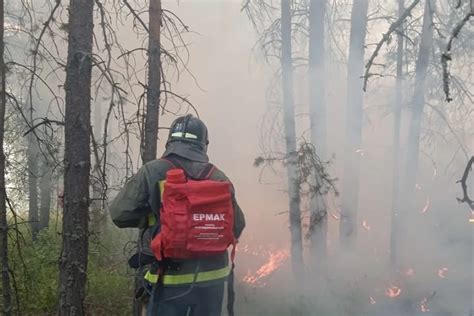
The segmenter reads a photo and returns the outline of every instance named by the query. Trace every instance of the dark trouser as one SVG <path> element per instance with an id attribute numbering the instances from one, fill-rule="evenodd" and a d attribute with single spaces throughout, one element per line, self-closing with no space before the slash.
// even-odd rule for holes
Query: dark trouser
<path id="1" fill-rule="evenodd" d="M 153 296 L 148 307 L 148 316 L 220 316 L 221 312 L 224 292 L 224 282 L 205 286 L 194 285 L 191 289 L 191 285 L 176 287 L 165 287 L 158 285 L 153 292 Z"/>

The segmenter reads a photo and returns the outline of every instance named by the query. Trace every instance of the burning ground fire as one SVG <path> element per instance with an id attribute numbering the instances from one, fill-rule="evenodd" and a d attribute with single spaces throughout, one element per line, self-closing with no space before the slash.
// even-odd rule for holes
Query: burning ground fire
<path id="1" fill-rule="evenodd" d="M 428 299 L 427 298 L 423 298 L 420 304 L 420 311 L 423 312 L 428 312 L 430 311 L 427 306 Z"/>
<path id="2" fill-rule="evenodd" d="M 253 273 L 249 270 L 243 279 L 244 282 L 253 286 L 258 287 L 262 287 L 267 284 L 263 280 L 272 274 L 282 266 L 289 257 L 290 253 L 288 249 L 283 249 L 281 250 L 277 250 L 272 252 L 268 251 L 262 254 L 267 256 L 266 262 L 262 265 Z M 257 255 L 261 256 L 262 252 L 258 253 L 251 251 L 248 246 L 244 246 L 239 250 L 253 255 Z"/>
<path id="3" fill-rule="evenodd" d="M 396 286 L 391 285 L 386 289 L 385 294 L 390 298 L 394 298 L 398 297 L 401 293 L 402 292 L 400 288 Z"/>
<path id="4" fill-rule="evenodd" d="M 407 297 L 411 296 L 410 289 L 402 292 L 402 288 L 392 283 L 387 283 L 389 284 L 386 288 L 384 294 L 389 300 L 398 298 L 402 296 L 402 294 Z M 435 295 L 436 295 L 437 291 L 433 291 L 430 296 L 419 297 L 422 300 L 418 300 L 418 303 L 412 306 L 418 306 L 418 310 L 423 313 L 427 313 L 431 311 L 428 304 Z M 375 288 L 372 292 L 372 295 L 368 297 L 369 301 L 367 302 L 371 305 L 375 305 L 377 303 L 376 298 L 377 300 L 381 299 L 380 295 L 377 299 L 377 293 L 381 293 L 380 289 Z M 412 267 L 408 267 L 400 272 L 402 276 L 411 278 L 415 278 L 415 271 Z M 437 276 L 442 279 L 447 278 L 447 274 L 450 270 L 446 267 L 441 267 L 437 272 Z"/>
<path id="5" fill-rule="evenodd" d="M 384 294 L 389 298 L 392 299 L 396 298 L 400 296 L 402 292 L 401 288 L 398 287 L 394 285 L 389 285 L 386 289 Z M 375 296 L 369 296 L 369 304 L 371 305 L 375 305 L 377 302 L 374 297 Z"/>
<path id="6" fill-rule="evenodd" d="M 439 269 L 437 274 L 439 278 L 445 279 L 446 277 L 446 275 L 449 270 L 448 268 L 444 267 L 440 269 Z"/>

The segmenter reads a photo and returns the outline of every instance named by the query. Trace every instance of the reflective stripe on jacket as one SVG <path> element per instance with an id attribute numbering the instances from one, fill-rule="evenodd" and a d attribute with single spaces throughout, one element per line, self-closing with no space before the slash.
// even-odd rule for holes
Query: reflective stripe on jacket
<path id="1" fill-rule="evenodd" d="M 182 274 L 165 274 L 161 276 L 163 285 L 168 286 L 175 286 L 186 285 L 194 283 L 201 283 L 205 282 L 221 280 L 225 280 L 229 275 L 231 270 L 229 266 L 224 267 L 224 268 L 207 271 L 200 272 L 196 273 Z M 157 273 L 153 273 L 149 271 L 145 275 L 144 279 L 153 284 L 157 283 L 160 277 Z"/>

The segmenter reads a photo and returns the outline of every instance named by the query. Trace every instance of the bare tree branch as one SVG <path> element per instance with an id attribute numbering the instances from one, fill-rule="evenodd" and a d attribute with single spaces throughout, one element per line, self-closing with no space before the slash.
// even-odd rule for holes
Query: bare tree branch
<path id="1" fill-rule="evenodd" d="M 466 203 L 470 207 L 471 211 L 474 211 L 474 201 L 469 197 L 467 189 L 467 180 L 472 169 L 472 166 L 474 162 L 474 156 L 472 156 L 468 162 L 464 171 L 463 176 L 461 180 L 457 181 L 457 183 L 461 183 L 461 185 L 463 193 L 463 197 L 461 198 L 457 198 L 458 202 L 461 203 Z"/>
<path id="2" fill-rule="evenodd" d="M 366 91 L 369 77 L 375 75 L 370 73 L 370 69 L 374 63 L 375 58 L 377 57 L 380 50 L 384 43 L 389 41 L 391 34 L 397 30 L 401 26 L 408 16 L 410 16 L 412 11 L 421 0 L 414 0 L 412 3 L 405 11 L 395 22 L 391 24 L 387 32 L 383 36 L 381 40 L 378 43 L 374 51 L 366 64 L 365 69 L 363 88 L 364 92 Z"/>
<path id="3" fill-rule="evenodd" d="M 450 95 L 450 75 L 448 67 L 448 61 L 452 60 L 451 50 L 453 41 L 459 34 L 461 30 L 470 18 L 474 16 L 474 12 L 468 12 L 465 16 L 454 28 L 450 36 L 446 49 L 441 56 L 441 63 L 443 71 L 443 87 L 447 102 L 453 101 Z"/>
<path id="4" fill-rule="evenodd" d="M 26 131 L 23 135 L 24 136 L 28 135 L 31 132 L 40 126 L 45 125 L 50 125 L 53 123 L 59 125 L 64 126 L 64 122 L 56 120 L 52 120 L 47 118 L 43 118 L 42 121 L 36 124 L 35 124 Z"/>

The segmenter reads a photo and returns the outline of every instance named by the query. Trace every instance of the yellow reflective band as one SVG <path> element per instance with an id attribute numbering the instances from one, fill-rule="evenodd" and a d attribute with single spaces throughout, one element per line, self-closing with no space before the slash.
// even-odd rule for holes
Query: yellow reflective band
<path id="1" fill-rule="evenodd" d="M 163 181 L 159 181 L 160 199 L 161 198 L 162 200 L 163 196 L 164 188 L 166 182 L 164 179 Z"/>
<path id="2" fill-rule="evenodd" d="M 159 278 L 158 274 L 153 274 L 149 271 L 148 270 L 144 277 L 144 279 L 153 284 L 156 284 L 158 281 L 158 276 Z"/>
<path id="3" fill-rule="evenodd" d="M 148 226 L 154 226 L 156 223 L 156 218 L 154 214 L 149 214 L 148 217 Z"/>
<path id="4" fill-rule="evenodd" d="M 230 267 L 226 267 L 224 268 L 210 271 L 200 272 L 197 274 L 196 281 L 194 273 L 189 274 L 175 275 L 163 275 L 163 285 L 173 285 L 186 284 L 196 282 L 203 282 L 221 279 L 227 277 L 230 272 Z"/>
<path id="5" fill-rule="evenodd" d="M 194 134 L 189 133 L 185 133 L 184 135 L 184 137 L 182 132 L 176 132 L 171 134 L 171 137 L 182 137 L 192 139 L 198 139 L 198 136 Z"/>

